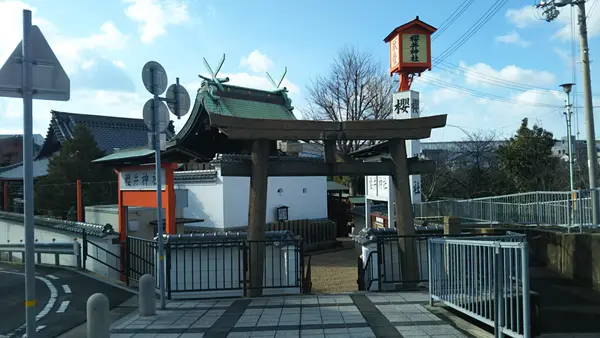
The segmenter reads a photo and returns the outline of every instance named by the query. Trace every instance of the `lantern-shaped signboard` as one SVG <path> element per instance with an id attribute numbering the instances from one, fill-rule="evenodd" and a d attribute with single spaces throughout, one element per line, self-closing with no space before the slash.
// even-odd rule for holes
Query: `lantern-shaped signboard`
<path id="1" fill-rule="evenodd" d="M 396 73 L 400 75 L 400 91 L 404 91 L 409 90 L 414 74 L 419 74 L 426 70 L 431 70 L 431 36 L 437 29 L 419 20 L 418 15 L 415 20 L 398 27 L 391 32 L 384 40 L 390 47 L 390 76 Z"/>

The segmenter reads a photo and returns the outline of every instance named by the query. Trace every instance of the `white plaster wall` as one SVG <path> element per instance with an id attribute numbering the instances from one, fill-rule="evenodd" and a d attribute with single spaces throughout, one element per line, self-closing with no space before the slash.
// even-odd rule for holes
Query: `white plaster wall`
<path id="1" fill-rule="evenodd" d="M 186 218 L 203 219 L 205 222 L 185 224 L 187 226 L 194 226 L 224 228 L 224 204 L 225 202 L 223 190 L 223 180 L 218 176 L 215 182 L 189 182 L 175 183 L 175 189 L 188 189 L 188 207 L 183 209 L 183 216 Z"/>
<path id="2" fill-rule="evenodd" d="M 289 220 L 327 218 L 327 186 L 326 177 L 269 177 L 267 188 L 267 222 L 276 222 L 276 208 L 280 206 L 288 206 Z M 227 227 L 247 226 L 248 220 L 250 177 L 222 177 L 224 192 L 224 222 Z M 282 193 L 278 193 L 278 189 L 282 189 Z"/>
<path id="3" fill-rule="evenodd" d="M 156 208 L 134 207 L 128 207 L 128 220 L 130 223 L 137 222 L 137 229 L 135 229 L 130 226 L 127 230 L 127 235 L 130 236 L 146 239 L 153 239 L 156 235 L 154 230 L 155 226 L 150 225 L 150 222 L 156 220 Z M 85 222 L 104 225 L 105 224 L 111 224 L 115 231 L 119 231 L 118 216 L 118 205 L 102 205 L 100 206 L 89 206 L 85 208 Z M 176 217 L 182 217 L 185 209 L 176 209 Z M 165 214 L 165 210 L 163 207 L 163 218 Z"/>
<path id="4" fill-rule="evenodd" d="M 93 236 L 88 236 L 88 241 L 92 243 L 88 245 L 88 254 L 119 269 L 118 260 L 97 247 L 107 250 L 117 256 L 120 256 L 119 244 L 112 244 L 112 240 L 117 236 L 109 236 L 101 238 Z M 51 229 L 40 227 L 35 227 L 35 238 L 38 243 L 50 243 L 55 242 L 70 243 L 74 243 L 76 240 L 83 245 L 81 234 L 53 231 Z M 0 244 L 13 243 L 24 243 L 24 228 L 22 223 L 19 223 L 0 219 Z M 86 262 L 86 269 L 97 273 L 117 279 L 119 278 L 119 273 L 103 264 L 88 258 Z M 63 266 L 77 267 L 77 257 L 74 255 L 59 255 L 59 264 Z M 41 254 L 42 264 L 55 264 L 55 254 Z M 18 259 L 22 259 L 22 254 L 14 252 L 13 257 Z M 82 255 L 83 249 L 79 254 Z"/>
<path id="5" fill-rule="evenodd" d="M 189 246 L 171 249 L 170 270 L 170 283 L 172 290 L 171 299 L 226 297 L 238 297 L 243 296 L 243 251 L 240 245 L 224 246 L 218 246 L 202 244 L 195 244 Z M 300 276 L 300 261 L 296 259 L 295 246 L 277 247 L 267 245 L 265 249 L 265 271 L 263 277 L 264 287 L 277 287 L 263 289 L 263 295 L 276 294 L 300 294 L 300 287 L 284 287 L 288 285 L 294 285 Z"/>

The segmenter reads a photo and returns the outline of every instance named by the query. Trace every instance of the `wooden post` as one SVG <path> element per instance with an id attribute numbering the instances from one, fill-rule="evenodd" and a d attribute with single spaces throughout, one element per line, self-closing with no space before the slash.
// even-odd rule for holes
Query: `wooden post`
<path id="1" fill-rule="evenodd" d="M 79 222 L 83 222 L 84 220 L 83 205 L 82 182 L 79 178 L 76 182 L 77 195 L 77 221 Z"/>
<path id="2" fill-rule="evenodd" d="M 325 151 L 325 161 L 328 163 L 335 163 L 336 161 L 336 141 L 334 140 L 326 140 L 324 141 Z"/>
<path id="3" fill-rule="evenodd" d="M 444 226 L 443 233 L 448 236 L 459 235 L 461 234 L 461 219 L 457 217 L 451 216 L 445 216 L 444 219 Z"/>
<path id="4" fill-rule="evenodd" d="M 252 148 L 252 170 L 250 182 L 249 216 L 248 225 L 248 238 L 249 244 L 248 266 L 250 286 L 247 295 L 250 297 L 262 296 L 264 265 L 265 258 L 264 254 L 265 242 L 266 207 L 267 197 L 267 169 L 269 157 L 269 142 L 266 140 L 254 140 Z"/>
<path id="5" fill-rule="evenodd" d="M 174 174 L 173 170 L 174 166 L 170 164 L 170 166 L 165 167 L 165 179 L 166 199 L 163 199 L 163 204 L 165 207 L 165 224 L 166 222 L 165 233 L 168 234 L 177 234 L 176 215 L 176 209 L 174 185 Z"/>
<path id="6" fill-rule="evenodd" d="M 8 200 L 9 196 L 8 191 L 8 183 L 9 182 L 5 181 L 3 183 L 3 210 L 4 212 L 8 212 Z"/>
<path id="7" fill-rule="evenodd" d="M 394 139 L 389 141 L 390 156 L 393 163 L 394 163 L 392 177 L 395 199 L 396 227 L 398 235 L 407 237 L 399 237 L 399 246 L 403 259 L 400 260 L 400 264 L 404 264 L 401 269 L 403 275 L 402 280 L 407 282 L 403 284 L 407 287 L 411 287 L 415 285 L 418 278 L 418 270 L 419 262 L 416 261 L 414 237 L 409 237 L 415 234 L 409 177 L 407 159 L 405 140 L 401 139 Z"/>

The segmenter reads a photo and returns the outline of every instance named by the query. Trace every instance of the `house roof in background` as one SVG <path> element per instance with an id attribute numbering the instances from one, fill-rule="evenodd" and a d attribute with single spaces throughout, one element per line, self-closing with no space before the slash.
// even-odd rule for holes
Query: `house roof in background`
<path id="1" fill-rule="evenodd" d="M 118 117 L 71 113 L 55 111 L 51 111 L 52 116 L 48 130 L 46 139 L 37 158 L 48 157 L 59 150 L 63 143 L 71 139 L 73 131 L 76 125 L 81 124 L 86 126 L 90 131 L 100 149 L 107 154 L 113 153 L 116 148 L 127 148 L 145 146 L 148 142 L 148 130 L 144 123 L 143 119 L 126 118 Z M 174 136 L 170 133 L 166 135 L 168 139 Z"/>
<path id="2" fill-rule="evenodd" d="M 23 168 L 22 163 L 18 163 L 13 165 L 5 167 L 0 168 L 0 180 L 22 180 L 23 176 Z M 41 158 L 33 161 L 33 177 L 35 178 L 45 176 L 48 174 L 48 167 L 50 159 L 48 158 Z"/>

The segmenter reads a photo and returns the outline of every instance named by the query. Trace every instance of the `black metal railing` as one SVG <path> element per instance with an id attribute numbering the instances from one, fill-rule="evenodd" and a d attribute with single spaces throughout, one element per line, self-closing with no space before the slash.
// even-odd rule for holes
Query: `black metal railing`
<path id="1" fill-rule="evenodd" d="M 144 274 L 149 274 L 155 277 L 156 276 L 157 246 L 157 241 L 128 236 L 123 248 L 125 260 L 124 268 L 126 277 L 126 281 L 129 285 L 130 280 L 138 281 Z M 155 279 L 157 284 L 158 286 L 158 280 Z"/>
<path id="2" fill-rule="evenodd" d="M 166 259 L 166 284 L 169 300 L 172 293 L 187 292 L 242 290 L 243 286 L 245 247 L 245 241 L 239 240 L 217 240 L 209 242 L 180 241 L 172 243 L 165 243 Z"/>
<path id="3" fill-rule="evenodd" d="M 83 230 L 82 235 L 82 268 L 87 271 L 87 259 L 89 258 L 93 260 L 95 264 L 100 264 L 114 271 L 118 272 L 122 272 L 121 264 L 121 260 L 120 256 L 98 245 L 92 241 L 88 241 L 88 236 L 85 230 Z M 111 261 L 115 263 L 111 265 Z M 103 255 L 104 259 L 100 256 Z"/>
<path id="4" fill-rule="evenodd" d="M 268 238 L 262 241 L 250 241 L 237 237 L 227 238 L 193 237 L 173 238 L 165 242 L 165 277 L 167 297 L 171 300 L 173 293 L 187 293 L 232 291 L 239 290 L 245 297 L 250 289 L 276 289 L 297 288 L 301 293 L 310 282 L 304 272 L 304 250 L 303 241 L 298 238 Z M 138 280 L 143 274 L 150 274 L 156 278 L 157 251 L 158 247 L 156 241 L 132 237 L 128 237 L 123 246 L 123 257 L 126 257 L 123 267 L 127 280 Z M 262 276 L 252 275 L 259 270 L 262 263 Z"/>

